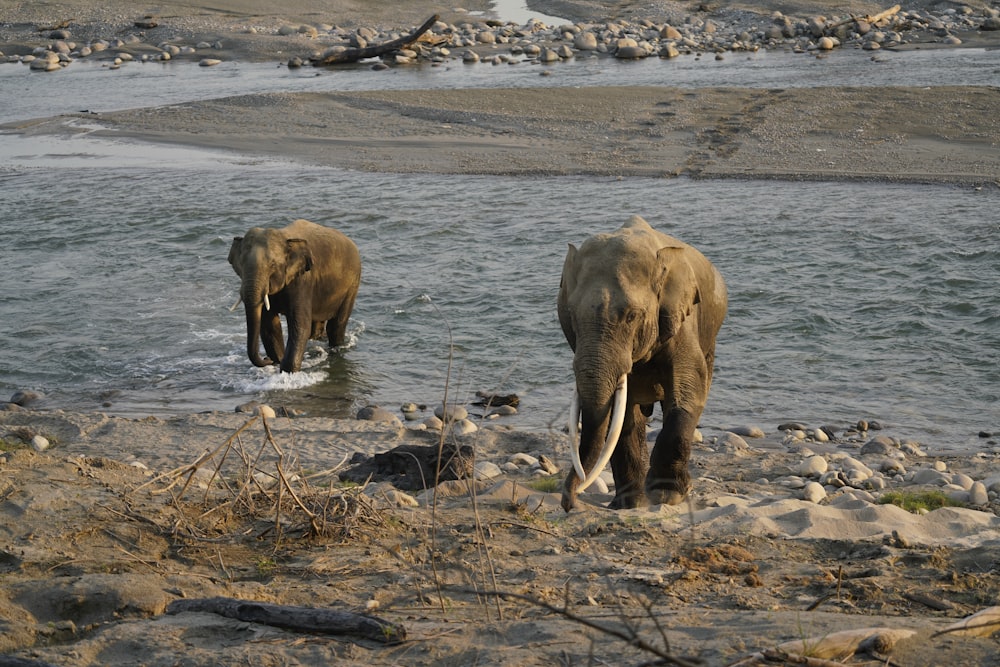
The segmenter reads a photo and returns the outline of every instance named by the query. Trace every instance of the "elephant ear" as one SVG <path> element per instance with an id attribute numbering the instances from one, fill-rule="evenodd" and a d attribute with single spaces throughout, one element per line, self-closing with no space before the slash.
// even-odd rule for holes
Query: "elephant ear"
<path id="1" fill-rule="evenodd" d="M 233 267 L 236 273 L 242 277 L 242 271 L 240 259 L 243 237 L 234 237 L 228 256 L 228 261 Z"/>
<path id="2" fill-rule="evenodd" d="M 313 259 L 307 241 L 303 239 L 288 239 L 286 242 L 286 252 L 285 285 L 291 283 L 301 275 L 311 270 L 313 265 Z"/>
<path id="3" fill-rule="evenodd" d="M 572 325 L 571 305 L 568 301 L 576 285 L 576 261 L 578 250 L 573 244 L 569 244 L 567 253 L 564 263 L 560 284 L 557 307 L 560 324 L 571 349 L 575 350 L 576 337 Z"/>
<path id="4" fill-rule="evenodd" d="M 700 293 L 695 274 L 685 255 L 685 249 L 678 247 L 666 247 L 658 250 L 657 257 L 660 265 L 661 275 L 659 324 L 661 340 L 666 340 L 678 334 L 684 322 L 692 313 L 694 308 L 701 300 Z"/>

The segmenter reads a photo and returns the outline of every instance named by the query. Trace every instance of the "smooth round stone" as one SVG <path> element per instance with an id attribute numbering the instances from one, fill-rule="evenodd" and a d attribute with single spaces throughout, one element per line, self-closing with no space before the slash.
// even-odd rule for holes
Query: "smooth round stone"
<path id="1" fill-rule="evenodd" d="M 395 414 L 381 407 L 371 405 L 361 408 L 357 414 L 357 419 L 370 421 L 390 423 L 400 423 Z"/>
<path id="2" fill-rule="evenodd" d="M 502 476 L 502 469 L 495 463 L 487 461 L 480 461 L 475 464 L 474 473 L 476 479 L 492 479 Z"/>
<path id="3" fill-rule="evenodd" d="M 828 434 L 822 429 L 816 429 L 809 432 L 809 435 L 817 442 L 828 442 L 829 438 Z"/>
<path id="4" fill-rule="evenodd" d="M 525 453 L 516 453 L 509 457 L 508 462 L 520 467 L 532 467 L 539 464 L 539 460 L 535 457 Z"/>
<path id="5" fill-rule="evenodd" d="M 615 53 L 615 57 L 621 59 L 640 59 L 648 57 L 649 53 L 644 48 L 637 46 L 620 46 Z"/>
<path id="6" fill-rule="evenodd" d="M 728 429 L 728 431 L 743 437 L 758 438 L 765 438 L 765 432 L 760 427 L 753 425 L 743 425 Z"/>
<path id="7" fill-rule="evenodd" d="M 199 66 L 204 67 L 209 67 L 214 66 L 220 64 L 223 60 L 212 58 L 204 58 L 199 61 Z"/>
<path id="8" fill-rule="evenodd" d="M 973 483 L 969 490 L 969 504 L 973 506 L 986 506 L 989 502 L 989 495 L 985 485 L 981 482 L 978 481 Z"/>
<path id="9" fill-rule="evenodd" d="M 814 455 L 801 462 L 799 468 L 799 475 L 805 477 L 817 477 L 828 471 L 828 463 L 824 457 L 820 455 Z"/>
<path id="10" fill-rule="evenodd" d="M 750 449 L 749 446 L 743 438 L 736 434 L 731 432 L 725 432 L 719 438 L 716 443 L 716 450 L 733 454 L 739 456 L 747 455 Z"/>
<path id="11" fill-rule="evenodd" d="M 880 436 L 871 439 L 862 446 L 860 450 L 860 455 L 874 455 L 887 456 L 891 454 L 895 449 L 894 445 L 884 436 Z"/>
<path id="12" fill-rule="evenodd" d="M 437 430 L 441 430 L 443 427 L 443 421 L 439 418 L 435 416 L 429 416 L 422 422 L 423 426 L 428 429 Z"/>
<path id="13" fill-rule="evenodd" d="M 943 461 L 935 461 L 932 465 L 933 469 L 940 472 L 944 472 L 947 471 L 947 464 Z"/>
<path id="14" fill-rule="evenodd" d="M 593 51 L 597 49 L 598 45 L 596 37 L 592 32 L 582 32 L 574 37 L 574 47 L 580 50 L 589 51 Z"/>
<path id="15" fill-rule="evenodd" d="M 445 421 L 456 421 L 466 419 L 468 415 L 467 411 L 464 407 L 457 405 L 453 405 L 445 406 L 441 405 L 435 408 L 434 413 L 435 416 Z"/>
<path id="16" fill-rule="evenodd" d="M 253 414 L 261 416 L 267 419 L 272 419 L 276 418 L 276 414 L 274 410 L 269 405 L 262 404 L 255 407 Z"/>
<path id="17" fill-rule="evenodd" d="M 845 456 L 838 461 L 841 468 L 846 472 L 854 470 L 860 471 L 862 473 L 867 477 L 872 477 L 873 472 L 870 468 L 861 462 L 849 456 Z"/>
<path id="18" fill-rule="evenodd" d="M 45 397 L 42 393 L 30 390 L 19 390 L 12 395 L 9 402 L 22 407 L 25 407 L 32 403 L 38 402 Z"/>
<path id="19" fill-rule="evenodd" d="M 962 473 L 954 473 L 951 478 L 951 482 L 967 491 L 971 489 L 974 483 L 973 479 L 967 475 Z"/>
<path id="20" fill-rule="evenodd" d="M 922 468 L 914 472 L 910 481 L 914 484 L 921 485 L 934 485 L 943 486 L 950 483 L 950 477 L 943 472 L 930 468 Z"/>
<path id="21" fill-rule="evenodd" d="M 818 503 L 827 497 L 827 493 L 823 485 L 813 481 L 806 484 L 802 491 L 803 495 L 803 500 L 814 503 Z"/>
<path id="22" fill-rule="evenodd" d="M 466 419 L 461 419 L 453 422 L 451 428 L 452 433 L 456 435 L 467 435 L 478 431 L 478 426 L 470 420 Z"/>
<path id="23" fill-rule="evenodd" d="M 879 466 L 879 470 L 884 474 L 891 475 L 906 475 L 906 470 L 902 462 L 896 459 L 890 458 L 885 458 Z"/>
<path id="24" fill-rule="evenodd" d="M 30 444 L 33 449 L 38 452 L 44 452 L 50 447 L 50 443 L 48 439 L 40 435 L 36 435 L 32 437 Z"/>

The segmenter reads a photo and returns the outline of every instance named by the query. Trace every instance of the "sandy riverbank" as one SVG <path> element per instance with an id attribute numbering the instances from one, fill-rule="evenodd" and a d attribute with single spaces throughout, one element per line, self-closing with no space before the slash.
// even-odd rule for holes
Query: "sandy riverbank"
<path id="1" fill-rule="evenodd" d="M 791 442 L 775 431 L 742 441 L 710 432 L 693 457 L 695 488 L 688 506 L 619 512 L 601 509 L 610 495 L 586 495 L 584 508 L 566 516 L 529 465 L 507 466 L 513 460 L 545 454 L 563 469 L 568 466 L 563 433 L 514 433 L 494 424 L 460 440 L 474 449 L 477 462 L 506 466 L 500 476 L 478 482 L 475 504 L 466 483 L 444 483 L 437 496 L 414 490 L 401 495 L 382 481 L 347 489 L 336 483 L 336 471 L 356 454 L 370 455 L 401 446 L 436 446 L 438 434 L 404 429 L 397 424 L 309 418 L 268 420 L 269 432 L 251 415 L 210 413 L 170 419 L 126 419 L 58 412 L 0 411 L 0 431 L 8 446 L 40 434 L 53 444 L 44 454 L 22 445 L 0 456 L 0 569 L 5 583 L 0 600 L 1 653 L 57 665 L 288 664 L 524 665 L 529 664 L 639 664 L 655 655 L 583 623 L 634 633 L 687 664 L 728 665 L 788 641 L 816 640 L 842 630 L 890 628 L 909 636 L 892 650 L 893 665 L 990 664 L 998 648 L 993 638 L 931 635 L 995 603 L 1000 589 L 996 555 L 1000 526 L 995 508 L 944 508 L 922 515 L 864 500 L 855 491 L 811 503 L 792 482 L 809 456 L 819 454 L 840 470 L 849 455 L 877 469 L 884 457 L 861 454 L 864 437 L 841 434 L 833 442 Z M 369 613 L 405 628 L 408 640 L 398 645 L 289 630 L 202 613 L 164 613 L 174 600 L 214 596 Z M 908 471 L 940 469 L 997 484 L 995 456 L 947 458 L 899 455 Z M 280 521 L 276 523 L 278 478 L 284 477 Z M 571 618 L 548 609 L 569 602 Z M 811 645 L 791 652 L 822 655 Z"/>

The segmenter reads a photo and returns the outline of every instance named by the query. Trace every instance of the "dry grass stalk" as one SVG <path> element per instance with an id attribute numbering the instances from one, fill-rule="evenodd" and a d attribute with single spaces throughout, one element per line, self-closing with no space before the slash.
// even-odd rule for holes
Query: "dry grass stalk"
<path id="1" fill-rule="evenodd" d="M 360 531 L 384 526 L 387 520 L 365 493 L 365 487 L 339 488 L 336 473 L 340 466 L 318 473 L 291 473 L 287 455 L 279 445 L 264 416 L 253 416 L 218 447 L 202 454 L 193 462 L 157 476 L 135 489 L 133 493 L 152 487 L 151 495 L 171 494 L 170 505 L 176 512 L 170 532 L 200 539 L 234 539 L 252 535 L 258 539 L 271 535 L 275 549 L 286 539 L 317 538 L 352 539 Z M 259 422 L 264 436 L 258 447 L 249 448 L 243 439 Z M 191 485 L 204 487 L 200 497 L 189 498 Z"/>

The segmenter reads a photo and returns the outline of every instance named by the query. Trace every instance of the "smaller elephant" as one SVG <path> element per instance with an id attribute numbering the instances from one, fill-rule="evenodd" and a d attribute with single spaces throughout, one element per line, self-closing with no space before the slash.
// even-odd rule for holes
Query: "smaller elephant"
<path id="1" fill-rule="evenodd" d="M 594 235 L 577 248 L 570 244 L 564 265 L 558 297 L 558 317 L 565 336 L 574 352 L 575 389 L 569 425 L 574 469 L 567 475 L 561 501 L 566 512 L 576 505 L 576 495 L 592 483 L 610 460 L 617 490 L 612 508 L 632 508 L 647 503 L 679 504 L 691 490 L 688 465 L 695 429 L 706 403 L 713 374 L 716 337 L 727 311 L 727 291 L 721 274 L 697 249 L 653 229 L 640 216 L 634 216 L 616 232 Z M 645 424 L 657 402 L 662 406 L 663 426 L 650 456 L 647 452 Z"/>
<path id="2" fill-rule="evenodd" d="M 342 232 L 300 219 L 281 229 L 253 227 L 242 237 L 235 237 L 227 259 L 241 279 L 240 300 L 244 303 L 247 323 L 247 353 L 251 362 L 258 367 L 279 363 L 282 372 L 299 372 L 308 339 L 322 339 L 324 330 L 330 346 L 335 347 L 344 345 L 348 320 L 353 309 L 361 278 L 361 259 L 356 245 Z M 288 330 L 287 347 L 283 338 L 280 315 L 285 315 Z M 267 357 L 260 357 L 259 343 L 263 344 Z"/>

